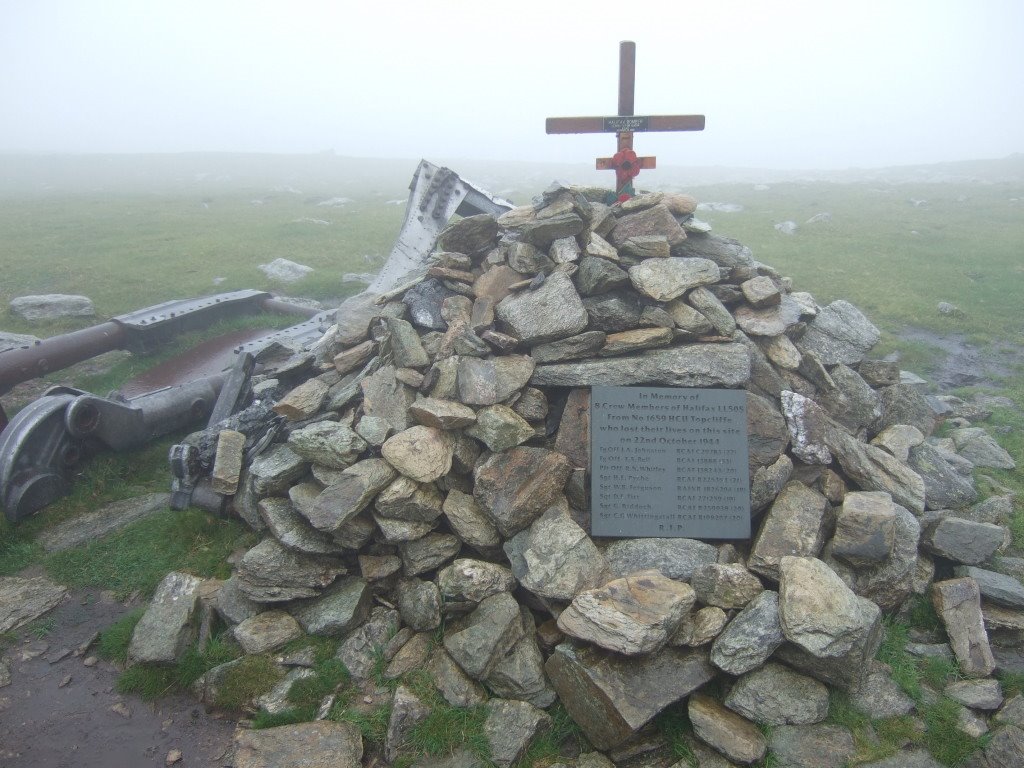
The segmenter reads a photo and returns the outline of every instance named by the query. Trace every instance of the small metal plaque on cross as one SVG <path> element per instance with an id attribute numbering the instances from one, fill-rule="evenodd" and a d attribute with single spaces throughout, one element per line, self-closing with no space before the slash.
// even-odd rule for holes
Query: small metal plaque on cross
<path id="1" fill-rule="evenodd" d="M 641 169 L 652 169 L 656 167 L 656 158 L 652 156 L 638 157 L 633 149 L 633 132 L 650 132 L 699 131 L 705 128 L 705 115 L 662 115 L 638 116 L 634 114 L 635 70 L 635 42 L 622 41 L 620 47 L 618 115 L 610 116 L 551 118 L 546 119 L 546 134 L 592 133 L 617 133 L 617 152 L 612 158 L 597 158 L 596 165 L 597 170 L 614 170 L 616 174 L 616 197 L 621 201 L 628 199 L 635 194 L 632 182 Z"/>

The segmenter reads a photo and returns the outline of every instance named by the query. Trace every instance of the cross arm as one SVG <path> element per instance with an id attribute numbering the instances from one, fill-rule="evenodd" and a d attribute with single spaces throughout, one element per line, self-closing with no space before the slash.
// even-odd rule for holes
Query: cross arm
<path id="1" fill-rule="evenodd" d="M 626 131 L 666 132 L 673 131 L 702 131 L 705 126 L 705 115 L 653 115 L 649 116 L 605 116 L 546 118 L 546 134 L 595 133 L 616 133 Z"/>

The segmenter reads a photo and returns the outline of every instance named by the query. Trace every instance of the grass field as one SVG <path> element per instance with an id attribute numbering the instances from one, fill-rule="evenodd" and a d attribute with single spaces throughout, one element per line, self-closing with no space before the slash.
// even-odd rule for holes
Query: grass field
<path id="1" fill-rule="evenodd" d="M 36 327 L 13 317 L 6 308 L 11 297 L 29 293 L 81 293 L 93 298 L 100 319 L 162 301 L 242 288 L 254 288 L 333 301 L 362 289 L 360 283 L 342 281 L 343 274 L 372 272 L 382 264 L 399 230 L 414 161 L 356 161 L 330 156 L 301 157 L 184 156 L 125 158 L 12 158 L 0 174 L 0 330 L 45 336 L 96 321 L 74 321 Z M 756 258 L 792 278 L 795 290 L 811 291 L 821 305 L 842 297 L 857 305 L 884 333 L 876 354 L 899 351 L 905 367 L 929 378 L 946 354 L 936 345 L 908 338 L 907 327 L 926 330 L 934 338 L 956 336 L 988 355 L 1002 354 L 1012 364 L 994 387 L 1017 405 L 996 412 L 989 426 L 1018 463 L 1024 462 L 1024 318 L 1019 307 L 1024 288 L 1024 179 L 1015 160 L 1005 171 L 980 178 L 922 173 L 896 184 L 879 174 L 869 180 L 774 181 L 766 186 L 747 182 L 688 187 L 676 176 L 663 179 L 665 186 L 690 192 L 702 201 L 739 204 L 740 212 L 700 212 L 717 233 L 748 244 Z M 87 466 L 72 495 L 14 529 L 0 518 L 0 576 L 40 563 L 63 583 L 147 594 L 169 568 L 222 577 L 227 553 L 252 541 L 241 526 L 192 511 L 184 515 L 165 513 L 88 546 L 47 557 L 35 540 L 42 529 L 117 499 L 167 487 L 166 452 L 175 435 L 132 455 L 102 455 Z M 898 673 L 898 682 L 917 703 L 926 727 L 921 732 L 908 718 L 870 722 L 838 697 L 829 718 L 855 732 L 859 759 L 881 759 L 907 743 L 922 743 L 946 764 L 955 764 L 981 743 L 958 737 L 948 699 L 925 703 L 921 682 L 940 687 L 957 669 L 927 669 L 905 652 L 907 625 L 889 624 L 881 657 Z M 565 170 L 473 167 L 471 178 L 522 205 Z M 123 689 L 148 695 L 184 687 L 209 666 L 238 652 L 217 645 L 211 655 L 193 658 L 181 668 L 148 673 L 138 669 L 122 681 Z M 438 708 L 416 735 L 425 753 L 451 745 L 435 733 L 478 735 L 481 713 Z M 340 671 L 320 664 L 315 677 L 276 723 L 306 719 L 326 690 L 339 686 Z M 256 266 L 281 256 L 314 267 L 314 276 L 289 286 L 271 284 Z M 683 762 L 693 758 L 686 714 L 671 710 L 658 725 Z M 1015 546 L 1024 548 L 1024 472 L 988 472 L 1018 494 L 1013 529 Z M 388 711 L 361 712 L 340 706 L 330 717 L 355 720 L 369 739 L 381 739 Z M 102 391 L 147 365 L 147 360 L 130 360 L 91 385 Z M 137 613 L 106 635 L 112 658 L 123 652 Z M 554 761 L 558 742 L 553 738 L 522 763 L 544 765 Z M 785 221 L 797 222 L 796 234 L 782 235 L 773 225 Z M 562 712 L 558 738 L 571 736 L 571 722 Z M 934 614 L 911 619 L 911 625 L 929 629 Z M 1024 688 L 1024 679 L 1003 680 L 1007 690 Z M 956 305 L 954 314 L 939 313 L 940 301 Z M 830 213 L 829 222 L 807 223 L 818 213 Z M 260 677 L 247 667 L 246 681 Z"/>

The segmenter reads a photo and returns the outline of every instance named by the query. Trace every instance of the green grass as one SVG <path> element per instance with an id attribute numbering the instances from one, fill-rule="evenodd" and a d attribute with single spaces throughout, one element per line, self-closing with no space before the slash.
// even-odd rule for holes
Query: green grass
<path id="1" fill-rule="evenodd" d="M 219 519 L 194 508 L 181 512 L 166 511 L 137 522 L 92 544 L 55 554 L 47 560 L 47 569 L 58 582 L 74 587 L 96 587 L 113 590 L 122 597 L 137 590 L 148 597 L 163 577 L 172 570 L 189 572 L 199 576 L 228 578 L 231 568 L 226 561 L 228 555 L 237 547 L 253 541 L 253 535 L 241 522 Z"/>
<path id="2" fill-rule="evenodd" d="M 239 658 L 242 652 L 237 645 L 222 638 L 212 638 L 203 650 L 194 646 L 187 651 L 180 662 L 172 666 L 140 664 L 129 667 L 120 674 L 116 687 L 121 693 L 136 694 L 149 701 L 177 692 L 184 692 L 205 673 L 217 666 Z M 101 654 L 111 654 L 107 658 L 122 661 L 126 660 L 132 631 L 141 614 L 137 617 L 125 617 L 106 632 L 113 632 L 105 649 L 101 638 Z M 225 690 L 233 685 L 247 691 L 255 685 L 263 682 L 263 678 L 253 674 L 250 680 L 225 683 Z"/>
<path id="3" fill-rule="evenodd" d="M 218 690 L 214 705 L 221 708 L 233 711 L 241 711 L 257 697 L 269 691 L 283 678 L 284 674 L 278 665 L 266 654 L 244 656 L 237 665 L 228 670 Z"/>
<path id="4" fill-rule="evenodd" d="M 590 746 L 578 725 L 572 719 L 561 703 L 557 701 L 546 710 L 551 719 L 551 727 L 545 732 L 536 737 L 516 764 L 515 768 L 544 768 L 556 763 L 564 762 L 563 753 L 575 754 L 590 751 Z"/>
<path id="5" fill-rule="evenodd" d="M 135 627 L 141 619 L 145 611 L 145 607 L 138 607 L 120 618 L 100 634 L 97 649 L 99 657 L 122 664 L 127 662 L 128 650 Z"/>

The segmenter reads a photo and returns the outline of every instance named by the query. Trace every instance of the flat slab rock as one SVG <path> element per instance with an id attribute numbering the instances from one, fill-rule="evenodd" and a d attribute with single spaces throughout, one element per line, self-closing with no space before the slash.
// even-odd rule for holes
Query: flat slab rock
<path id="1" fill-rule="evenodd" d="M 63 551 L 102 537 L 131 523 L 167 509 L 169 502 L 169 493 L 152 493 L 146 495 L 110 503 L 96 511 L 71 519 L 44 531 L 39 537 L 39 541 L 47 552 Z"/>
<path id="2" fill-rule="evenodd" d="M 44 614 L 62 601 L 67 592 L 67 588 L 41 576 L 29 578 L 12 576 L 0 578 L 0 633 L 8 632 L 22 626 Z"/>
<path id="3" fill-rule="evenodd" d="M 363 751 L 362 736 L 357 727 L 349 723 L 328 721 L 327 720 L 258 730 L 240 730 L 235 737 L 234 768 L 344 768 L 359 768 Z"/>

